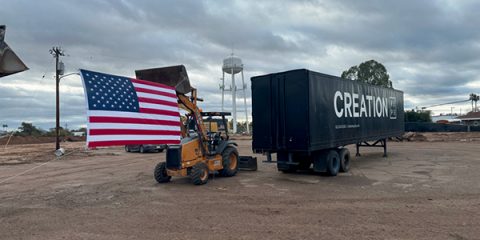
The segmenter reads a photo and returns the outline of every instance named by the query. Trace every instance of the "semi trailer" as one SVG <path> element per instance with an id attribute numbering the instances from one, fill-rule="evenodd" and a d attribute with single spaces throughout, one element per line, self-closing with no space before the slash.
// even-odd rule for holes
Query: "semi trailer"
<path id="1" fill-rule="evenodd" d="M 278 170 L 285 172 L 293 172 L 297 170 L 310 169 L 313 163 L 313 170 L 317 172 L 325 172 L 334 177 L 339 171 L 344 172 L 349 171 L 350 159 L 350 151 L 344 146 L 356 143 L 357 155 L 361 146 L 370 146 L 383 147 L 385 157 L 387 152 L 387 138 L 401 136 L 404 132 L 403 92 L 390 88 L 380 87 L 345 79 L 304 69 L 298 69 L 289 71 L 251 77 L 253 130 L 252 147 L 254 152 L 267 154 L 270 160 L 270 154 L 276 153 Z"/>

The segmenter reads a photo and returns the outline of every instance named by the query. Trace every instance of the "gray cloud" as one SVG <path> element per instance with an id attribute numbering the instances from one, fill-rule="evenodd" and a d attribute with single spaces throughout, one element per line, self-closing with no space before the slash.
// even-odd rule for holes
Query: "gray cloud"
<path id="1" fill-rule="evenodd" d="M 306 68 L 334 75 L 365 60 L 374 59 L 383 63 L 389 71 L 395 87 L 404 91 L 406 108 L 410 108 L 466 98 L 470 92 L 478 92 L 480 64 L 480 33 L 477 29 L 480 23 L 477 16 L 480 6 L 476 1 L 353 1 L 208 1 L 185 0 L 175 1 L 122 0 L 62 1 L 52 0 L 36 1 L 3 1 L 0 10 L 0 23 L 7 25 L 6 40 L 29 67 L 29 71 L 0 79 L 0 121 L 16 127 L 23 121 L 31 121 L 46 129 L 54 125 L 54 100 L 53 59 L 47 51 L 53 46 L 62 46 L 68 55 L 62 58 L 69 72 L 82 68 L 133 77 L 135 69 L 181 64 L 186 65 L 192 82 L 206 100 L 201 106 L 206 110 L 219 110 L 221 97 L 219 89 L 222 59 L 230 54 L 232 47 L 245 63 L 245 77 L 248 85 L 251 76 L 297 68 Z M 81 82 L 77 76 L 62 78 L 62 122 L 76 127 L 85 123 L 85 106 Z"/>

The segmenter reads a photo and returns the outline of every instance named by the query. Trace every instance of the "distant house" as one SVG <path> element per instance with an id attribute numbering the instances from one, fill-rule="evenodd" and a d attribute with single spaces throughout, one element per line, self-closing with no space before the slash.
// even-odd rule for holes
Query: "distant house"
<path id="1" fill-rule="evenodd" d="M 85 136 L 85 132 L 81 131 L 76 131 L 72 132 L 73 136 L 75 136 L 80 137 Z"/>
<path id="2" fill-rule="evenodd" d="M 470 126 L 480 126 L 480 112 L 470 112 L 465 115 L 457 117 L 457 119 L 460 119 L 463 125 L 464 124 Z"/>
<path id="3" fill-rule="evenodd" d="M 446 115 L 442 115 L 432 116 L 432 122 L 446 124 L 460 124 L 461 120 L 457 118 L 457 115 L 455 114 L 450 114 Z"/>

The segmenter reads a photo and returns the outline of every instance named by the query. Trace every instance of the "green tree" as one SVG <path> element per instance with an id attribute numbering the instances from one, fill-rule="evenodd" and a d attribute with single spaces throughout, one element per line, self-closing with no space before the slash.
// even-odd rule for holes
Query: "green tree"
<path id="1" fill-rule="evenodd" d="M 246 122 L 237 122 L 237 132 L 239 133 L 243 133 L 247 131 L 246 124 Z M 249 129 L 251 133 L 253 125 L 252 123 L 253 122 L 249 122 Z"/>
<path id="2" fill-rule="evenodd" d="M 405 111 L 405 115 L 404 113 L 405 118 L 405 122 L 432 122 L 431 113 L 431 111 L 418 111 L 413 110 L 409 111 Z"/>
<path id="3" fill-rule="evenodd" d="M 357 66 L 353 66 L 346 70 L 342 72 L 341 77 L 344 78 L 358 81 L 373 85 L 381 86 L 389 88 L 393 88 L 392 81 L 389 80 L 389 75 L 385 67 L 380 63 L 374 60 L 370 60 L 365 62 L 364 62 Z"/>
<path id="4" fill-rule="evenodd" d="M 68 136 L 72 136 L 72 134 L 69 130 L 65 129 L 64 128 L 60 126 L 59 129 L 59 136 L 63 137 Z M 50 127 L 49 132 L 46 133 L 46 136 L 56 136 L 56 128 L 51 128 Z"/>
<path id="5" fill-rule="evenodd" d="M 33 123 L 22 122 L 20 127 L 18 129 L 20 130 L 18 134 L 18 135 L 25 136 L 40 136 L 42 133 L 43 132 L 32 124 Z"/>

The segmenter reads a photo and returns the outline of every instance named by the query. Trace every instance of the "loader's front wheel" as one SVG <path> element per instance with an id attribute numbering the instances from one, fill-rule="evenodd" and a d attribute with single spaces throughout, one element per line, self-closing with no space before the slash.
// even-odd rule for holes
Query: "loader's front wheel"
<path id="1" fill-rule="evenodd" d="M 234 147 L 226 147 L 222 154 L 222 162 L 223 168 L 220 172 L 221 175 L 227 177 L 235 176 L 238 170 L 238 161 L 239 155 L 237 149 Z"/>
<path id="2" fill-rule="evenodd" d="M 159 183 L 165 183 L 170 181 L 172 177 L 167 175 L 166 167 L 166 163 L 164 162 L 162 162 L 156 165 L 154 172 L 154 176 L 155 180 Z"/>
<path id="3" fill-rule="evenodd" d="M 208 168 L 206 164 L 202 162 L 199 162 L 193 166 L 190 173 L 190 177 L 194 185 L 201 185 L 206 183 L 208 182 L 209 172 Z"/>

